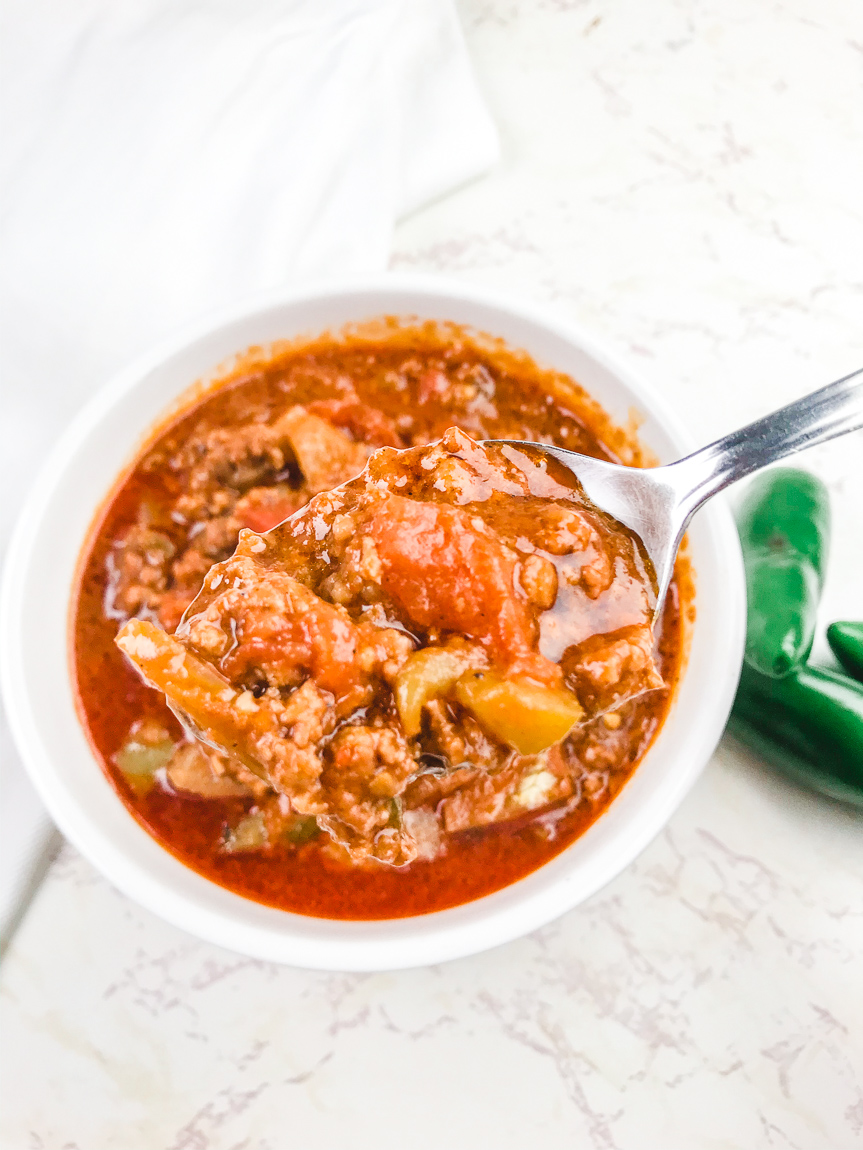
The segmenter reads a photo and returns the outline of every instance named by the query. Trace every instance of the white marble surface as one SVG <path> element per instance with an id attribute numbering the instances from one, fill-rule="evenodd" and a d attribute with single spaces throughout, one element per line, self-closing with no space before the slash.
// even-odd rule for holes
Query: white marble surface
<path id="1" fill-rule="evenodd" d="M 727 740 L 669 827 L 629 870 L 587 904 L 526 940 L 444 967 L 383 975 L 326 975 L 266 966 L 202 944 L 134 907 L 68 848 L 54 866 L 2 963 L 2 1150 L 301 1150 L 475 1147 L 623 1150 L 849 1149 L 863 1144 L 863 817 L 794 788 Z M 505 159 L 496 173 L 418 215 L 400 228 L 394 266 L 447 271 L 547 301 L 606 336 L 674 403 L 695 436 L 706 439 L 863 363 L 863 8 L 846 0 L 703 0 L 468 0 L 461 6 L 470 46 L 504 137 Z M 863 443 L 859 435 L 805 456 L 834 495 L 835 531 L 824 616 L 863 614 Z"/>

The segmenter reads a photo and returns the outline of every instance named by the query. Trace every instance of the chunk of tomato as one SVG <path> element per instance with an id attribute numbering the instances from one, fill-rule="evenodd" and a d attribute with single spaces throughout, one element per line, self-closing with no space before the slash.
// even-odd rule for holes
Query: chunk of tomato
<path id="1" fill-rule="evenodd" d="M 421 502 L 390 494 L 381 501 L 368 527 L 381 562 L 381 586 L 417 626 L 467 635 L 483 643 L 497 663 L 517 666 L 523 673 L 548 683 L 560 682 L 559 668 L 536 652 L 536 624 L 532 610 L 517 586 L 515 575 L 517 556 L 465 511 L 449 505 Z"/>

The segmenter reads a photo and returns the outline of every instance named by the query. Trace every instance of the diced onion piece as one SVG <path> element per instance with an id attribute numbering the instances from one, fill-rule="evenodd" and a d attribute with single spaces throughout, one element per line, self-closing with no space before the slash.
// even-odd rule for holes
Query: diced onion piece
<path id="1" fill-rule="evenodd" d="M 416 843 L 417 858 L 429 860 L 435 858 L 441 850 L 441 828 L 440 823 L 434 812 L 428 809 L 405 810 L 402 820 L 403 827 Z"/>
<path id="2" fill-rule="evenodd" d="M 430 700 L 450 692 L 465 671 L 466 661 L 462 655 L 444 648 L 426 648 L 413 654 L 409 657 L 396 678 L 395 687 L 395 698 L 405 735 L 409 738 L 418 734 L 421 727 L 422 709 Z"/>
<path id="3" fill-rule="evenodd" d="M 541 767 L 539 769 L 531 772 L 522 779 L 515 796 L 515 800 L 518 805 L 530 810 L 543 806 L 547 803 L 552 792 L 559 782 L 558 777 L 545 768 Z"/>
<path id="4" fill-rule="evenodd" d="M 327 420 L 308 411 L 304 406 L 290 408 L 275 426 L 285 434 L 294 452 L 309 489 L 313 492 L 327 491 L 360 473 L 366 464 L 369 452 L 362 443 L 357 443 Z"/>
<path id="5" fill-rule="evenodd" d="M 472 713 L 488 734 L 526 755 L 537 754 L 563 739 L 584 714 L 576 698 L 568 690 L 545 687 L 526 679 L 508 678 L 493 672 L 468 672 L 456 684 L 456 699 Z"/>
<path id="6" fill-rule="evenodd" d="M 234 778 L 229 773 L 217 774 L 214 768 L 212 755 L 199 743 L 187 744 L 177 747 L 166 768 L 167 779 L 173 789 L 207 798 L 224 798 L 248 796 L 250 789 Z"/>
<path id="7" fill-rule="evenodd" d="M 228 831 L 224 845 L 224 850 L 229 853 L 259 850 L 268 844 L 268 837 L 264 820 L 260 814 L 253 814 L 245 817 L 233 828 Z"/>
<path id="8" fill-rule="evenodd" d="M 138 741 L 133 738 L 128 740 L 116 754 L 115 763 L 124 774 L 137 777 L 151 776 L 168 763 L 174 750 L 174 743 L 169 739 L 150 744 Z"/>

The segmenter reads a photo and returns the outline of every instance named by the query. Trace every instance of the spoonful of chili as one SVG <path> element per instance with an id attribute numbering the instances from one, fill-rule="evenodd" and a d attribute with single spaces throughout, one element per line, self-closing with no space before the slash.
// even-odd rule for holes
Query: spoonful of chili
<path id="1" fill-rule="evenodd" d="M 654 620 L 660 610 L 671 579 L 676 554 L 689 521 L 702 504 L 734 482 L 789 455 L 863 427 L 863 368 L 734 432 L 673 463 L 650 469 L 634 468 L 605 462 L 545 443 L 531 445 L 566 465 L 574 473 L 589 501 L 638 535 L 654 568 L 657 593 Z M 514 441 L 493 441 L 521 448 L 524 444 Z"/>

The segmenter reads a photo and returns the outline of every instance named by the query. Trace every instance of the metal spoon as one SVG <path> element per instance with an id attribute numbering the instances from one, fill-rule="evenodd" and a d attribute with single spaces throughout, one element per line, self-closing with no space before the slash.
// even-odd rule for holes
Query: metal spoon
<path id="1" fill-rule="evenodd" d="M 570 467 L 590 501 L 639 535 L 653 565 L 657 582 L 657 597 L 654 618 L 661 608 L 670 580 L 678 548 L 690 519 L 702 504 L 732 483 L 788 455 L 863 427 L 863 368 L 760 419 L 671 464 L 648 469 L 612 464 L 547 444 L 530 444 Z M 520 447 L 519 441 L 492 441 Z"/>

